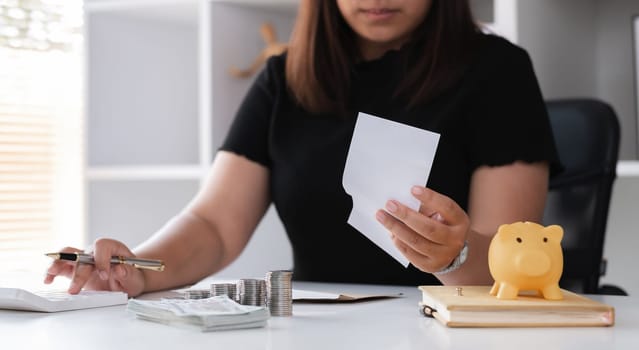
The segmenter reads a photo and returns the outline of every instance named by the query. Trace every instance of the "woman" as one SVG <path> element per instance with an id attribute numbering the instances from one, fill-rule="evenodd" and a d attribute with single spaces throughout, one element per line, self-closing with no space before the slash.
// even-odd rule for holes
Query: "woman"
<path id="1" fill-rule="evenodd" d="M 298 17 L 287 54 L 271 58 L 243 101 L 227 139 L 217 154 L 205 185 L 185 210 L 133 252 L 120 242 L 101 238 L 94 243 L 95 265 L 75 265 L 57 261 L 49 268 L 45 283 L 50 283 L 58 275 L 72 277 L 69 293 L 78 293 L 81 288 L 122 290 L 131 295 L 190 284 L 223 268 L 239 255 L 272 201 L 288 233 L 294 252 L 294 278 L 300 280 L 400 284 L 491 284 L 486 252 L 491 238 L 500 224 L 518 221 L 541 221 L 550 168 L 557 159 L 545 108 L 529 58 L 523 50 L 498 37 L 482 34 L 473 22 L 467 0 L 344 0 L 328 1 L 305 0 L 301 1 Z M 392 199 L 374 215 L 412 265 L 405 268 L 346 223 L 353 203 L 340 184 L 357 113 L 364 112 L 441 134 L 428 184 L 416 184 L 410 191 L 422 204 L 417 212 Z M 163 259 L 167 267 L 164 273 L 144 272 L 124 265 L 110 266 L 108 262 L 111 255 L 133 256 Z"/>

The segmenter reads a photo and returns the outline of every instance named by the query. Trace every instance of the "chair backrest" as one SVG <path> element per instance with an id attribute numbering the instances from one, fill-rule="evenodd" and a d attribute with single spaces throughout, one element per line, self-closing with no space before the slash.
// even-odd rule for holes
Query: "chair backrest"
<path id="1" fill-rule="evenodd" d="M 599 286 L 599 279 L 604 271 L 603 248 L 612 189 L 616 176 L 620 135 L 619 122 L 613 109 L 606 103 L 591 99 L 567 99 L 548 101 L 547 107 L 560 159 L 565 170 L 550 179 L 550 189 L 543 220 L 544 225 L 559 224 L 565 229 L 562 244 L 564 251 L 564 271 L 560 287 L 582 293 L 597 293 Z"/>

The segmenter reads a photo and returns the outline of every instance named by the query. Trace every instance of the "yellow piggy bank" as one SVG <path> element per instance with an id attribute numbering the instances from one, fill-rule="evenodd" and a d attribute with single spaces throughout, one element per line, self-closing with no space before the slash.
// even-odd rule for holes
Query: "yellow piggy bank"
<path id="1" fill-rule="evenodd" d="M 563 237 L 563 228 L 557 225 L 544 226 L 531 222 L 516 222 L 511 224 L 501 225 L 492 240 L 489 248 L 488 259 L 490 272 L 495 282 L 489 293 L 500 299 L 516 299 L 520 291 L 527 290 L 539 291 L 545 299 L 557 300 L 564 299 L 558 284 L 563 271 L 563 255 L 560 243 Z"/>

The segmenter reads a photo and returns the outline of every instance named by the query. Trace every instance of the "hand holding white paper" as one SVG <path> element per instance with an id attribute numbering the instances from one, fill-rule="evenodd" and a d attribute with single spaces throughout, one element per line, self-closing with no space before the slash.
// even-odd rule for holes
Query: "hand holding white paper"
<path id="1" fill-rule="evenodd" d="M 375 219 L 376 210 L 384 207 L 387 200 L 394 199 L 416 210 L 419 209 L 420 202 L 410 194 L 410 190 L 413 185 L 426 184 L 432 165 L 439 139 L 439 134 L 359 112 L 344 171 L 342 184 L 345 190 L 353 198 L 353 208 L 347 222 L 359 231 L 403 265 L 408 266 L 409 261 L 394 245 L 386 228 Z"/>

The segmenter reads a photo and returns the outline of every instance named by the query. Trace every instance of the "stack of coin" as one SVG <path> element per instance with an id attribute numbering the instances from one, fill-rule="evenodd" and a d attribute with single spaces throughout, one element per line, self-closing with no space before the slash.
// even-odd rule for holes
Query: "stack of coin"
<path id="1" fill-rule="evenodd" d="M 276 271 L 269 271 L 266 275 L 267 297 L 267 305 L 272 316 L 292 316 L 292 271 L 286 270 L 278 270 Z"/>
<path id="2" fill-rule="evenodd" d="M 237 285 L 234 283 L 213 283 L 210 290 L 211 296 L 227 295 L 231 300 L 237 301 L 237 295 L 236 291 Z"/>
<path id="3" fill-rule="evenodd" d="M 256 279 L 240 279 L 237 284 L 237 300 L 240 304 L 245 305 L 264 306 L 266 302 L 266 285 L 264 280 Z"/>
<path id="4" fill-rule="evenodd" d="M 211 297 L 210 290 L 202 289 L 189 289 L 184 292 L 184 298 L 187 299 L 203 299 Z"/>

